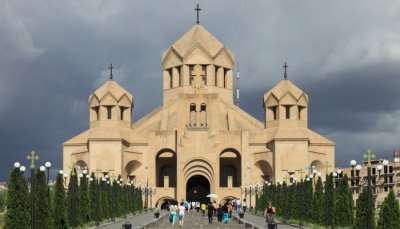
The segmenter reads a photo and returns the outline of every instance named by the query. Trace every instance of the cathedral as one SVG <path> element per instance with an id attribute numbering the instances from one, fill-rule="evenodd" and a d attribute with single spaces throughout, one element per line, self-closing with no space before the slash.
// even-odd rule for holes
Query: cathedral
<path id="1" fill-rule="evenodd" d="M 302 179 L 311 174 L 323 176 L 335 169 L 335 143 L 308 128 L 309 96 L 286 77 L 286 70 L 284 78 L 264 94 L 262 105 L 265 113 L 263 122 L 258 120 L 239 107 L 234 101 L 234 79 L 233 68 L 235 64 L 234 54 L 200 24 L 196 24 L 165 50 L 161 57 L 163 94 L 161 105 L 138 121 L 133 119 L 135 96 L 111 78 L 91 93 L 88 99 L 89 121 L 89 128 L 63 143 L 63 167 L 67 174 L 74 168 L 95 173 L 97 177 L 107 176 L 113 179 L 121 176 L 124 181 L 146 188 L 145 206 L 153 207 L 159 206 L 168 201 L 180 201 L 184 199 L 190 201 L 204 200 L 208 194 L 214 193 L 219 201 L 235 198 L 245 199 L 253 203 L 259 186 L 273 182 L 294 182 Z"/>

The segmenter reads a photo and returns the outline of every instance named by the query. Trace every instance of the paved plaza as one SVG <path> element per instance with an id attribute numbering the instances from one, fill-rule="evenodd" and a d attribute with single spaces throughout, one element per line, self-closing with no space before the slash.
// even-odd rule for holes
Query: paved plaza
<path id="1" fill-rule="evenodd" d="M 217 222 L 216 218 L 215 216 L 213 224 L 209 224 L 207 216 L 202 216 L 201 213 L 194 212 L 190 212 L 185 216 L 185 220 L 183 228 L 187 228 L 200 229 L 204 228 L 225 229 L 235 229 L 250 228 L 242 223 L 240 223 L 236 220 L 232 218 L 228 224 L 221 224 Z M 119 221 L 115 223 L 99 227 L 99 228 L 110 229 L 121 229 L 123 224 L 126 222 L 132 223 L 132 229 L 137 229 L 142 228 L 150 222 L 154 220 L 153 212 L 148 213 L 128 218 L 129 219 Z M 268 228 L 263 218 L 258 216 L 251 215 L 245 214 L 244 220 L 251 224 L 257 228 Z M 153 224 L 145 228 L 161 229 L 173 228 L 167 216 L 162 218 L 159 222 Z M 279 225 L 279 229 L 292 229 L 296 227 L 286 225 Z M 166 212 L 162 212 L 161 215 L 169 214 Z M 174 228 L 179 228 L 177 223 Z"/>

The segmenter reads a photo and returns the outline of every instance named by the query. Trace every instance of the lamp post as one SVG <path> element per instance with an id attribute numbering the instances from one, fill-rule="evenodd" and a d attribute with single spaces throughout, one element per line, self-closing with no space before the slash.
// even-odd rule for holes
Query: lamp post
<path id="1" fill-rule="evenodd" d="M 253 189 L 251 185 L 249 185 L 249 189 L 250 201 L 250 211 L 252 208 L 252 195 Z"/>
<path id="2" fill-rule="evenodd" d="M 50 178 L 50 174 L 49 174 L 51 166 L 52 166 L 51 162 L 47 161 L 46 163 L 45 161 L 45 167 L 47 171 L 47 184 L 49 184 Z"/>
<path id="3" fill-rule="evenodd" d="M 371 160 L 375 158 L 375 154 L 371 151 L 373 150 L 368 149 L 366 154 L 362 155 L 365 157 L 363 158 L 367 160 L 367 171 L 368 187 L 367 185 L 368 191 L 368 201 L 367 224 L 367 228 L 370 229 L 371 229 L 373 225 L 370 224 L 372 223 L 370 219 L 375 216 L 372 215 L 372 208 L 373 206 L 371 204 L 372 200 L 371 180 Z"/>

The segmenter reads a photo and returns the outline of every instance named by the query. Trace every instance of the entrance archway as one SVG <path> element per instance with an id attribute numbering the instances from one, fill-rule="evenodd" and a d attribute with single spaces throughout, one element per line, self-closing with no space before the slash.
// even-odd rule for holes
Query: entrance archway
<path id="1" fill-rule="evenodd" d="M 210 184 L 209 180 L 205 177 L 201 175 L 195 175 L 188 179 L 188 180 L 186 184 L 186 200 L 190 202 L 194 201 L 198 201 L 202 203 L 207 203 L 209 199 L 206 196 L 211 193 L 210 192 Z"/>

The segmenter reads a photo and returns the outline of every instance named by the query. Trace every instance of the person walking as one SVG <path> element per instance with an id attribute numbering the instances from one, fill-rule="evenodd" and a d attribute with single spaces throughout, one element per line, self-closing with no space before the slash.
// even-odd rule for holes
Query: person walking
<path id="1" fill-rule="evenodd" d="M 232 215 L 233 205 L 232 207 L 232 203 L 230 200 L 227 205 L 229 217 L 230 219 Z"/>
<path id="2" fill-rule="evenodd" d="M 223 210 L 222 206 L 223 205 L 219 204 L 217 210 L 217 219 L 219 223 L 222 223 L 223 213 L 224 213 Z"/>
<path id="3" fill-rule="evenodd" d="M 236 201 L 236 212 L 240 212 L 241 210 L 241 201 L 239 197 Z"/>
<path id="4" fill-rule="evenodd" d="M 177 214 L 177 206 L 173 204 L 171 205 L 170 206 L 170 221 L 172 225 L 172 227 L 174 227 L 176 222 Z"/>
<path id="5" fill-rule="evenodd" d="M 268 229 L 275 229 L 276 227 L 276 223 L 275 225 L 274 219 L 273 217 L 276 211 L 275 207 L 273 207 L 271 202 L 269 202 L 267 207 L 266 207 L 264 212 L 264 216 L 268 225 Z"/>
<path id="6" fill-rule="evenodd" d="M 182 202 L 181 202 L 179 207 L 178 208 L 179 225 L 179 227 L 183 227 L 184 219 L 186 208 L 184 203 Z"/>
<path id="7" fill-rule="evenodd" d="M 214 212 L 214 207 L 212 203 L 210 202 L 207 207 L 207 213 L 209 224 L 212 224 Z"/>
<path id="8" fill-rule="evenodd" d="M 223 214 L 223 223 L 226 224 L 227 224 L 229 219 L 228 209 L 228 205 L 229 204 L 225 203 L 222 208 Z"/>
<path id="9" fill-rule="evenodd" d="M 247 208 L 247 205 L 246 200 L 244 197 L 242 206 L 243 208 L 243 213 L 245 213 Z"/>
<path id="10" fill-rule="evenodd" d="M 200 206 L 202 213 L 203 218 L 205 215 L 206 210 L 207 206 L 205 203 L 201 203 L 201 208 Z"/>

